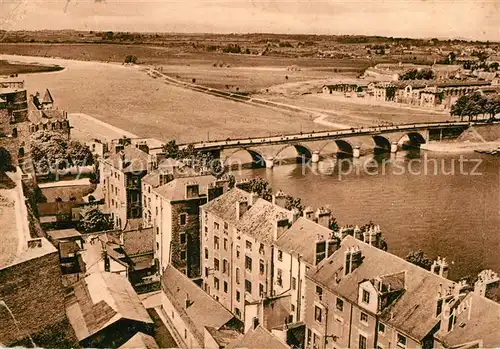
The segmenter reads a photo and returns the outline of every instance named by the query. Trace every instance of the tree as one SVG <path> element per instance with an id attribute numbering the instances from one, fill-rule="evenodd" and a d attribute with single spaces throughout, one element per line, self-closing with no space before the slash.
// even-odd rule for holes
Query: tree
<path id="1" fill-rule="evenodd" d="M 178 157 L 179 153 L 179 146 L 177 145 L 175 140 L 171 140 L 164 144 L 162 146 L 162 150 L 166 155 L 168 157 L 176 159 Z"/>
<path id="2" fill-rule="evenodd" d="M 132 55 L 127 55 L 125 59 L 125 63 L 129 63 L 136 64 L 137 62 L 137 57 Z"/>
<path id="3" fill-rule="evenodd" d="M 236 179 L 234 175 L 230 174 L 228 177 L 228 185 L 229 189 L 230 189 L 234 188 L 236 183 Z"/>
<path id="4" fill-rule="evenodd" d="M 431 259 L 426 256 L 422 250 L 417 250 L 419 251 L 410 251 L 406 257 L 406 261 L 407 261 L 418 266 L 427 270 L 430 270 L 433 263 Z"/>
<path id="5" fill-rule="evenodd" d="M 98 232 L 102 231 L 111 230 L 113 227 L 113 223 L 110 219 L 109 216 L 102 213 L 97 206 L 89 206 L 82 211 L 82 218 L 80 222 L 80 228 L 86 233 Z"/>
<path id="6" fill-rule="evenodd" d="M 492 102 L 493 103 L 488 104 L 488 99 L 484 95 L 479 92 L 474 93 L 466 95 L 460 97 L 452 106 L 450 112 L 452 116 L 459 116 L 461 121 L 465 115 L 471 120 L 475 115 L 476 117 L 479 115 L 489 113 L 488 108 L 490 108 L 492 113 L 496 113 L 496 104 Z"/>
<path id="7" fill-rule="evenodd" d="M 300 198 L 296 198 L 290 195 L 286 195 L 285 209 L 290 210 L 295 209 L 300 213 L 298 214 L 302 215 L 304 208 L 304 207 L 301 202 L 301 200 Z"/>
<path id="8" fill-rule="evenodd" d="M 94 159 L 93 155 L 88 146 L 76 141 L 71 141 L 68 147 L 67 152 L 68 156 L 70 160 L 73 165 L 86 166 L 94 164 Z"/>
<path id="9" fill-rule="evenodd" d="M 263 199 L 268 201 L 272 201 L 272 189 L 271 185 L 267 181 L 260 177 L 256 178 L 252 178 L 250 181 L 249 186 L 249 191 L 255 193 L 256 193 Z"/>

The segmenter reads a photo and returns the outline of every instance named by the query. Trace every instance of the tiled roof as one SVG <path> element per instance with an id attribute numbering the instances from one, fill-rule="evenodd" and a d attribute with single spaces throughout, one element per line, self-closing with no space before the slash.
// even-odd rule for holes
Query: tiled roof
<path id="1" fill-rule="evenodd" d="M 234 329 L 226 329 L 222 328 L 218 330 L 214 328 L 210 327 L 206 327 L 206 329 L 209 333 L 214 339 L 220 347 L 225 348 L 226 348 L 228 344 L 234 341 L 241 339 L 243 336 L 240 332 Z"/>
<path id="2" fill-rule="evenodd" d="M 164 272 L 162 282 L 162 288 L 169 299 L 180 314 L 186 325 L 195 336 L 200 343 L 203 343 L 204 333 L 205 327 L 211 327 L 219 329 L 230 321 L 234 316 L 218 302 L 206 293 L 186 276 L 169 264 Z M 186 309 L 186 299 L 189 298 L 189 305 Z"/>
<path id="3" fill-rule="evenodd" d="M 438 322 L 435 316 L 437 291 L 441 285 L 445 290 L 453 285 L 452 281 L 441 277 L 391 254 L 364 243 L 351 236 L 347 236 L 342 240 L 341 247 L 332 256 L 321 262 L 316 270 L 307 277 L 355 303 L 358 301 L 358 286 L 360 282 L 385 275 L 391 275 L 402 272 L 406 272 L 405 285 L 405 290 L 397 300 L 383 310 L 381 314 L 381 320 L 392 325 L 418 341 L 422 340 Z M 353 272 L 343 277 L 344 263 L 344 252 L 350 247 L 358 246 L 363 256 L 362 262 Z M 331 276 L 337 274 L 341 276 L 339 282 Z"/>
<path id="4" fill-rule="evenodd" d="M 440 331 L 436 334 L 436 338 L 443 342 L 446 347 L 462 347 L 463 344 L 475 341 L 481 341 L 481 348 L 500 348 L 500 304 L 472 292 L 461 301 L 462 304 L 466 304 L 466 308 L 462 313 L 457 316 L 456 322 L 453 330 L 448 333 L 444 333 Z"/>
<path id="5" fill-rule="evenodd" d="M 296 255 L 302 255 L 303 260 L 313 266 L 315 262 L 315 241 L 319 236 L 326 241 L 332 231 L 331 230 L 317 223 L 303 217 L 300 217 L 288 230 L 284 232 L 282 236 L 276 241 L 276 246 L 288 253 L 292 253 Z"/>
<path id="6" fill-rule="evenodd" d="M 237 222 L 236 217 L 236 203 L 239 201 L 248 200 L 250 195 L 249 193 L 236 187 L 226 193 L 213 200 L 202 206 L 204 211 L 211 213 L 224 220 L 228 222 L 234 224 Z"/>
<path id="7" fill-rule="evenodd" d="M 152 320 L 126 277 L 113 273 L 103 272 L 101 273 L 94 273 L 88 276 L 74 285 L 74 296 L 68 302 L 66 309 L 66 313 L 79 341 L 87 338 L 97 332 L 122 318 L 147 323 L 152 323 Z"/>
<path id="8" fill-rule="evenodd" d="M 103 161 L 120 170 L 123 172 L 138 172 L 147 171 L 149 162 L 150 162 L 149 155 L 141 150 L 133 146 L 126 147 L 120 152 L 112 155 Z M 122 155 L 123 153 L 125 158 L 125 162 L 123 165 L 123 169 L 120 168 L 122 161 Z"/>
<path id="9" fill-rule="evenodd" d="M 186 199 L 186 184 L 199 184 L 199 192 L 200 196 L 207 193 L 209 186 L 215 182 L 216 178 L 211 175 L 207 175 L 203 176 L 181 178 L 177 178 L 166 184 L 157 188 L 156 191 L 159 195 L 166 199 L 170 201 L 177 201 Z"/>
<path id="10" fill-rule="evenodd" d="M 71 229 L 65 229 L 49 231 L 46 233 L 48 234 L 50 238 L 57 240 L 72 238 L 78 237 L 82 237 L 82 234 L 75 229 L 73 228 L 69 228 Z"/>
<path id="11" fill-rule="evenodd" d="M 278 220 L 287 219 L 291 219 L 291 212 L 279 206 L 260 198 L 242 215 L 239 226 L 241 231 L 250 236 L 252 236 L 260 242 L 269 243 L 269 244 L 274 242 L 274 233 L 276 226 Z"/>
<path id="12" fill-rule="evenodd" d="M 153 252 L 153 246 L 155 238 L 153 228 L 145 228 L 147 229 L 128 231 L 123 232 L 123 240 L 124 244 L 123 248 L 128 256 L 132 256 L 145 253 Z"/>
<path id="13" fill-rule="evenodd" d="M 145 334 L 141 332 L 138 332 L 130 339 L 124 344 L 118 348 L 121 349 L 159 349 L 159 347 L 155 340 L 152 336 Z"/>
<path id="14" fill-rule="evenodd" d="M 63 258 L 71 257 L 71 256 L 79 251 L 80 251 L 80 247 L 78 245 L 75 241 L 63 241 L 59 243 L 59 247 L 60 255 Z"/>
<path id="15" fill-rule="evenodd" d="M 241 339 L 233 342 L 228 345 L 226 349 L 235 349 L 239 348 L 252 349 L 261 349 L 265 348 L 280 349 L 290 349 L 290 347 L 285 343 L 261 326 L 258 326 L 257 328 L 249 330 Z"/>

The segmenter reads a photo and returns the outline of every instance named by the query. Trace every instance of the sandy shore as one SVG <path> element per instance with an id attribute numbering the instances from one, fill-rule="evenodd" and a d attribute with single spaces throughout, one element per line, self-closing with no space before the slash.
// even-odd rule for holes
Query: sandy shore
<path id="1" fill-rule="evenodd" d="M 120 138 L 124 136 L 131 138 L 139 138 L 138 136 L 132 133 L 111 125 L 103 121 L 97 119 L 89 115 L 81 113 L 68 114 L 68 118 L 72 127 L 71 134 L 72 139 L 79 140 L 85 142 L 95 139 L 105 140 L 105 141 L 109 142 L 114 139 Z"/>
<path id="2" fill-rule="evenodd" d="M 474 152 L 476 150 L 492 150 L 496 149 L 500 147 L 500 140 L 495 142 L 474 142 L 452 143 L 429 143 L 423 144 L 419 147 L 423 150 L 435 152 L 456 153 Z"/>

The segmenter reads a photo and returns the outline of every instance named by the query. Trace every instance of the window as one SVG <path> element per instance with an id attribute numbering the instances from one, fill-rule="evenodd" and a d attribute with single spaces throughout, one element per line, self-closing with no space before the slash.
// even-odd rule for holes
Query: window
<path id="1" fill-rule="evenodd" d="M 250 281 L 249 280 L 245 280 L 245 291 L 251 294 L 252 289 L 252 285 Z"/>
<path id="2" fill-rule="evenodd" d="M 186 225 L 187 221 L 187 214 L 183 213 L 181 214 L 180 215 L 180 225 Z"/>
<path id="3" fill-rule="evenodd" d="M 229 265 L 227 260 L 225 258 L 223 261 L 223 273 L 225 273 L 229 274 Z"/>
<path id="4" fill-rule="evenodd" d="M 186 259 L 186 250 L 182 250 L 180 253 L 180 259 L 183 261 L 187 260 Z"/>
<path id="5" fill-rule="evenodd" d="M 294 304 L 291 304 L 291 311 L 294 313 L 296 309 Z"/>
<path id="6" fill-rule="evenodd" d="M 282 286 L 283 285 L 282 282 L 282 271 L 281 269 L 277 269 L 277 282 L 278 286 Z"/>
<path id="7" fill-rule="evenodd" d="M 264 244 L 261 243 L 259 249 L 259 253 L 263 255 L 265 254 L 265 251 Z"/>
<path id="8" fill-rule="evenodd" d="M 214 288 L 217 290 L 219 290 L 219 279 L 216 277 L 214 277 Z"/>
<path id="9" fill-rule="evenodd" d="M 264 295 L 264 285 L 261 283 L 259 283 L 259 294 L 262 298 Z"/>
<path id="10" fill-rule="evenodd" d="M 214 267 L 215 271 L 219 271 L 220 269 L 219 260 L 216 258 L 214 258 Z"/>
<path id="11" fill-rule="evenodd" d="M 239 246 L 237 246 L 236 251 L 236 258 L 239 259 L 240 257 L 240 253 Z"/>
<path id="12" fill-rule="evenodd" d="M 316 286 L 316 294 L 319 298 L 321 301 L 322 297 L 322 288 L 320 286 Z"/>
<path id="13" fill-rule="evenodd" d="M 383 323 L 379 323 L 378 328 L 378 332 L 382 334 L 386 333 L 385 332 L 385 325 Z"/>
<path id="14" fill-rule="evenodd" d="M 236 283 L 239 284 L 240 284 L 240 269 L 238 268 L 236 268 L 236 278 L 235 276 L 236 280 Z"/>
<path id="15" fill-rule="evenodd" d="M 265 272 L 265 265 L 263 260 L 261 258 L 259 261 L 259 270 L 261 275 L 263 275 Z"/>
<path id="16" fill-rule="evenodd" d="M 224 230 L 227 230 L 228 228 L 228 223 L 226 222 L 224 222 Z"/>
<path id="17" fill-rule="evenodd" d="M 219 248 L 219 238 L 216 236 L 214 236 L 214 249 L 218 250 Z"/>
<path id="18" fill-rule="evenodd" d="M 315 333 L 314 332 L 313 338 L 313 342 L 314 348 L 318 348 L 319 347 L 320 341 L 319 336 Z"/>
<path id="19" fill-rule="evenodd" d="M 185 232 L 181 232 L 179 236 L 180 236 L 180 242 L 181 244 L 185 244 L 186 242 L 186 234 Z"/>
<path id="20" fill-rule="evenodd" d="M 364 336 L 360 334 L 359 337 L 359 341 L 358 348 L 361 349 L 367 349 L 367 340 L 365 336 L 364 338 Z"/>
<path id="21" fill-rule="evenodd" d="M 224 238 L 223 245 L 225 251 L 227 251 L 228 247 L 227 248 L 228 243 L 228 239 L 226 238 Z"/>
<path id="22" fill-rule="evenodd" d="M 296 287 L 297 281 L 295 277 L 292 277 L 292 289 L 295 290 L 296 290 Z"/>
<path id="23" fill-rule="evenodd" d="M 308 329 L 307 332 L 307 344 L 309 345 L 311 342 L 312 333 L 310 329 Z"/>
<path id="24" fill-rule="evenodd" d="M 247 240 L 246 243 L 246 249 L 250 250 L 251 252 L 252 248 L 252 244 L 251 242 Z"/>
<path id="25" fill-rule="evenodd" d="M 282 261 L 283 259 L 283 252 L 280 250 L 278 250 L 278 257 L 277 257 L 279 261 Z"/>
<path id="26" fill-rule="evenodd" d="M 157 241 L 156 246 L 157 250 L 159 250 L 159 244 Z"/>
<path id="27" fill-rule="evenodd" d="M 320 307 L 316 306 L 315 307 L 315 320 L 320 323 L 322 322 L 322 309 Z"/>
<path id="28" fill-rule="evenodd" d="M 398 333 L 397 334 L 397 346 L 402 348 L 406 348 L 406 338 L 405 336 Z"/>
<path id="29" fill-rule="evenodd" d="M 227 293 L 228 291 L 228 284 L 225 280 L 224 282 L 224 292 Z"/>
<path id="30" fill-rule="evenodd" d="M 219 230 L 219 224 L 216 222 L 214 222 L 214 230 Z"/>
<path id="31" fill-rule="evenodd" d="M 360 321 L 364 323 L 367 323 L 368 321 L 368 315 L 365 313 L 361 312 L 360 317 Z"/>
<path id="32" fill-rule="evenodd" d="M 252 270 L 252 260 L 249 256 L 245 256 L 245 268 L 249 271 L 251 272 Z"/>
<path id="33" fill-rule="evenodd" d="M 237 318 L 241 318 L 241 311 L 237 308 L 235 308 L 235 314 Z"/>
<path id="34" fill-rule="evenodd" d="M 185 328 L 184 333 L 184 338 L 187 339 L 187 331 Z"/>
<path id="35" fill-rule="evenodd" d="M 368 291 L 364 290 L 363 291 L 362 298 L 362 302 L 368 304 L 369 304 L 370 300 L 370 293 Z"/>
<path id="36" fill-rule="evenodd" d="M 343 311 L 343 303 L 344 303 L 342 299 L 338 298 L 336 300 L 336 307 L 339 311 Z"/>
<path id="37" fill-rule="evenodd" d="M 239 302 L 240 302 L 241 297 L 240 292 L 241 291 L 236 291 L 236 301 Z"/>
<path id="38" fill-rule="evenodd" d="M 208 277 L 209 273 L 209 270 L 206 266 L 205 268 L 205 277 Z"/>
<path id="39" fill-rule="evenodd" d="M 209 252 L 208 248 L 205 248 L 205 259 L 208 259 L 209 257 Z"/>

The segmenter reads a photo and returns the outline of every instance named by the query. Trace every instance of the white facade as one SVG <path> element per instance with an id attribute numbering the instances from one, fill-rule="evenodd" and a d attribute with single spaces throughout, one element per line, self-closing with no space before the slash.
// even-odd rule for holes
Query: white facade
<path id="1" fill-rule="evenodd" d="M 202 348 L 205 343 L 199 343 L 185 322 L 183 318 L 173 305 L 164 292 L 161 293 L 162 308 L 165 314 L 172 323 L 174 328 L 177 332 L 176 339 L 180 338 L 185 343 L 182 343 L 184 348 Z"/>

